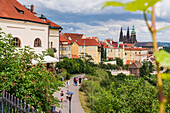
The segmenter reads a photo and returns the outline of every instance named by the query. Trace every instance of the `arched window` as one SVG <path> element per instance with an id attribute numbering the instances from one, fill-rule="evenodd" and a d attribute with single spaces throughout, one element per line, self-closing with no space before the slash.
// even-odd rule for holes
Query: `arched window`
<path id="1" fill-rule="evenodd" d="M 34 47 L 41 47 L 41 40 L 38 38 L 37 37 L 34 41 Z"/>
<path id="2" fill-rule="evenodd" d="M 19 38 L 15 37 L 14 39 L 15 43 L 12 44 L 17 47 L 21 47 L 21 42 Z"/>

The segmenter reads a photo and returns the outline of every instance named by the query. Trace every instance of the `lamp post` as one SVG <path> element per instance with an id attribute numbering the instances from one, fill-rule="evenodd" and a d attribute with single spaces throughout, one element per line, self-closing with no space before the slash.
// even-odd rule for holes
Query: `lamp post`
<path id="1" fill-rule="evenodd" d="M 71 113 L 71 102 L 72 96 L 74 93 L 70 91 L 70 92 L 65 93 L 68 94 L 69 102 L 69 113 Z"/>

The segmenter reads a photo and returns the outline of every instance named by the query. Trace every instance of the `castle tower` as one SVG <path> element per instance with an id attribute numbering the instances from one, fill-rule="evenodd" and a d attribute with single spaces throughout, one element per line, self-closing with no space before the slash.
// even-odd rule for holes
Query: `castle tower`
<path id="1" fill-rule="evenodd" d="M 134 24 L 132 30 L 131 34 L 131 38 L 130 43 L 134 43 L 133 44 L 137 42 L 136 37 L 136 32 L 134 26 Z"/>
<path id="2" fill-rule="evenodd" d="M 121 28 L 119 40 L 119 42 L 123 42 L 124 41 L 123 36 L 122 26 Z"/>

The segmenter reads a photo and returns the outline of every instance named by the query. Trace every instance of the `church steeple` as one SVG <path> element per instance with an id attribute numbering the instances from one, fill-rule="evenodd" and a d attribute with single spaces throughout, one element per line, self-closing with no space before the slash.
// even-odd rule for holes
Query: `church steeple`
<path id="1" fill-rule="evenodd" d="M 131 34 L 131 39 L 130 43 L 134 43 L 133 44 L 137 42 L 136 37 L 136 33 L 134 25 L 133 26 Z"/>
<path id="2" fill-rule="evenodd" d="M 134 25 L 133 24 L 132 32 L 131 33 L 135 34 L 136 33 Z"/>
<path id="3" fill-rule="evenodd" d="M 130 37 L 129 31 L 129 27 L 128 25 L 127 32 L 127 36 L 126 34 L 127 42 L 128 43 L 129 43 Z"/>
<path id="4" fill-rule="evenodd" d="M 119 42 L 123 42 L 123 35 L 122 26 L 121 28 L 119 40 Z"/>

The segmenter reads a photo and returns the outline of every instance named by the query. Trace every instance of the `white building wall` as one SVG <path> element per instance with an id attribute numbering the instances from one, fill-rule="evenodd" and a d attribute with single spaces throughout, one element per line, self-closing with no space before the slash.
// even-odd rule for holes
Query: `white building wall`
<path id="1" fill-rule="evenodd" d="M 25 46 L 29 46 L 34 49 L 35 53 L 41 53 L 41 52 L 46 50 L 47 48 L 48 50 L 48 25 L 44 24 L 35 23 L 31 22 L 21 21 L 12 20 L 4 19 L 0 19 L 0 27 L 3 29 L 1 30 L 7 34 L 11 33 L 13 37 L 18 37 L 21 41 L 21 48 L 23 48 Z M 41 43 L 42 47 L 34 47 L 34 40 L 37 38 L 41 39 Z"/>
<path id="2" fill-rule="evenodd" d="M 59 59 L 59 51 L 60 53 L 59 46 L 59 29 L 50 29 L 49 34 L 49 48 L 51 48 L 51 41 L 53 46 L 52 47 L 52 48 L 56 48 L 56 53 L 54 53 L 55 57 L 55 58 Z"/>

